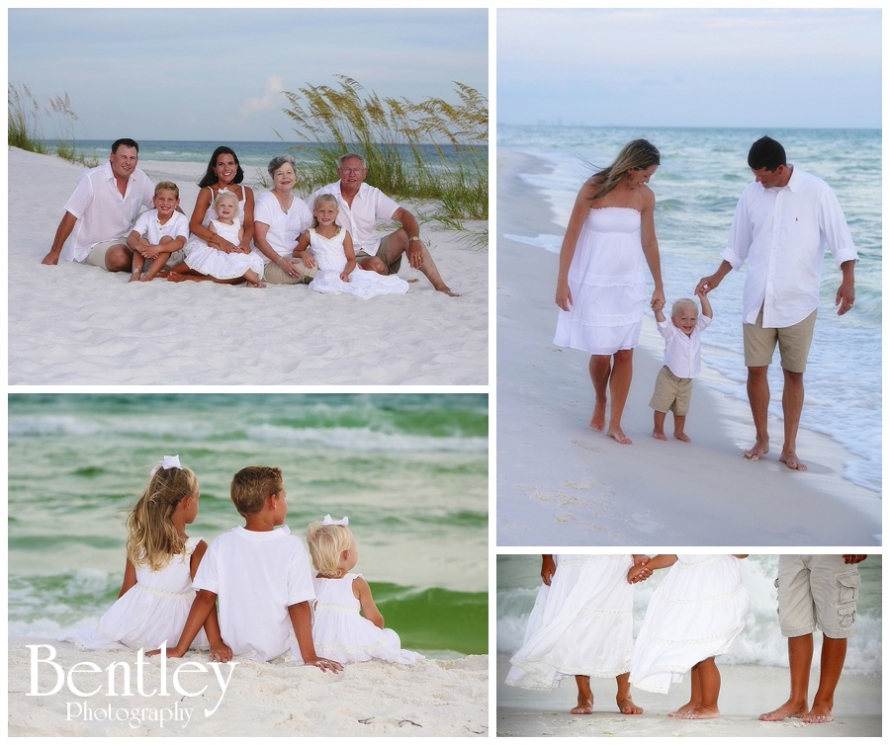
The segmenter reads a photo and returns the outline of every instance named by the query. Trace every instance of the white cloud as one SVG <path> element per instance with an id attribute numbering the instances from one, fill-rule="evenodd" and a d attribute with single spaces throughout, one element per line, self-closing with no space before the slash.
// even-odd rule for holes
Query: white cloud
<path id="1" fill-rule="evenodd" d="M 266 111 L 279 108 L 283 105 L 283 99 L 281 95 L 283 88 L 283 78 L 278 75 L 270 75 L 266 82 L 263 95 L 246 99 L 240 108 L 240 113 L 245 116 L 250 116 L 253 112 Z"/>

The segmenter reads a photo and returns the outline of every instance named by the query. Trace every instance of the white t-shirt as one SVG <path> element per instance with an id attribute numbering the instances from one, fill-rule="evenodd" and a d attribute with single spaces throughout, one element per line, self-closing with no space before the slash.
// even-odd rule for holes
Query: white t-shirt
<path id="1" fill-rule="evenodd" d="M 378 249 L 381 237 L 376 234 L 376 226 L 378 222 L 392 220 L 394 213 L 400 208 L 399 204 L 375 187 L 362 183 L 350 206 L 342 196 L 339 181 L 320 188 L 306 199 L 306 203 L 311 213 L 316 197 L 321 194 L 332 194 L 338 198 L 339 212 L 336 223 L 348 230 L 351 235 L 355 252 L 362 250 L 370 256 L 374 256 Z"/>
<path id="2" fill-rule="evenodd" d="M 700 313 L 695 327 L 689 337 L 673 324 L 671 318 L 667 318 L 662 322 L 657 322 L 658 329 L 665 341 L 663 364 L 667 366 L 673 374 L 680 378 L 695 378 L 700 372 L 700 333 L 710 325 L 712 318 Z"/>
<path id="3" fill-rule="evenodd" d="M 131 231 L 136 231 L 141 236 L 145 237 L 151 245 L 157 245 L 164 236 L 174 239 L 181 236 L 187 240 L 190 234 L 188 217 L 175 210 L 166 223 L 161 224 L 158 218 L 158 214 L 156 208 L 140 214 Z"/>
<path id="4" fill-rule="evenodd" d="M 222 639 L 232 649 L 233 654 L 260 661 L 267 661 L 287 653 L 298 661 L 302 661 L 288 610 L 289 606 L 315 598 L 308 555 L 300 539 L 291 535 L 287 526 L 275 530 L 259 532 L 237 527 L 213 540 L 199 566 L 193 585 L 196 590 L 202 589 L 218 594 L 219 617 Z"/>
<path id="5" fill-rule="evenodd" d="M 261 222 L 269 226 L 266 236 L 266 240 L 273 249 L 282 256 L 291 257 L 299 237 L 313 222 L 312 214 L 303 201 L 295 196 L 287 213 L 283 212 L 276 196 L 269 191 L 265 191 L 256 198 L 254 206 L 254 222 Z M 253 248 L 262 257 L 267 264 L 271 260 L 257 249 Z"/>
<path id="6" fill-rule="evenodd" d="M 124 196 L 119 192 L 110 162 L 82 173 L 64 208 L 78 220 L 62 249 L 60 259 L 66 261 L 82 261 L 86 259 L 92 246 L 100 242 L 127 236 L 142 207 L 151 207 L 155 189 L 145 173 L 137 167 L 128 178 Z"/>

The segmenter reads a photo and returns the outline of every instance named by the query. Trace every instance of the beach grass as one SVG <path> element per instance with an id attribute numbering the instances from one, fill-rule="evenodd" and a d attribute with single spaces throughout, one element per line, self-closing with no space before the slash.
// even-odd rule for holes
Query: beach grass
<path id="1" fill-rule="evenodd" d="M 338 76 L 338 86 L 306 86 L 295 92 L 285 92 L 290 107 L 284 109 L 300 138 L 314 143 L 310 166 L 299 169 L 297 189 L 309 190 L 329 182 L 338 165 L 336 159 L 348 152 L 358 152 L 364 156 L 368 169 L 367 182 L 396 197 L 431 199 L 440 202 L 439 216 L 447 220 L 488 219 L 488 100 L 475 89 L 455 82 L 456 103 L 440 98 L 428 98 L 416 103 L 403 98 L 381 97 L 348 76 Z"/>

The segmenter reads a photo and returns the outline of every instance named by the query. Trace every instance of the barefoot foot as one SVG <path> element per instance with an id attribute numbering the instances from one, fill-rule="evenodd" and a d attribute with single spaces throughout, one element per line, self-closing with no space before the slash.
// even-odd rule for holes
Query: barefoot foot
<path id="1" fill-rule="evenodd" d="M 709 706 L 699 705 L 683 714 L 678 714 L 677 717 L 684 719 L 706 719 L 717 718 L 720 716 L 720 712 L 716 706 Z"/>
<path id="2" fill-rule="evenodd" d="M 656 439 L 663 441 L 667 441 L 667 437 L 663 431 L 655 431 L 654 429 L 653 433 L 653 437 Z"/>
<path id="3" fill-rule="evenodd" d="M 789 468 L 793 470 L 806 471 L 808 467 L 799 460 L 795 452 L 783 450 L 779 458 L 779 461 L 785 464 Z"/>
<path id="4" fill-rule="evenodd" d="M 681 432 L 675 431 L 674 433 L 674 437 L 679 440 L 688 443 L 692 441 L 684 432 L 680 431 Z"/>
<path id="5" fill-rule="evenodd" d="M 589 426 L 598 431 L 603 431 L 605 427 L 606 401 L 597 399 L 595 403 Z"/>
<path id="6" fill-rule="evenodd" d="M 627 715 L 643 714 L 643 709 L 634 703 L 630 695 L 628 695 L 625 699 L 615 698 L 620 712 Z"/>
<path id="7" fill-rule="evenodd" d="M 768 440 L 764 441 L 757 440 L 751 449 L 744 451 L 744 458 L 754 461 L 758 460 L 769 452 L 769 445 Z"/>
<path id="8" fill-rule="evenodd" d="M 825 705 L 814 704 L 810 711 L 800 717 L 805 723 L 826 723 L 834 721 L 833 712 L 832 714 L 831 708 Z"/>
<path id="9" fill-rule="evenodd" d="M 622 444 L 632 444 L 632 440 L 626 436 L 623 432 L 620 427 L 611 426 L 606 433 L 607 436 L 613 438 L 618 442 Z"/>
<path id="10" fill-rule="evenodd" d="M 764 714 L 760 715 L 759 719 L 762 721 L 781 721 L 787 718 L 799 718 L 807 714 L 807 710 L 806 703 L 796 703 L 789 700 L 784 704 L 775 710 Z"/>
<path id="11" fill-rule="evenodd" d="M 588 715 L 593 713 L 593 698 L 585 698 L 579 695 L 578 700 L 578 705 L 570 710 L 570 713 L 577 715 Z"/>
<path id="12" fill-rule="evenodd" d="M 685 715 L 695 709 L 697 705 L 691 702 L 685 704 L 681 707 L 674 711 L 668 713 L 667 716 L 670 717 L 681 718 L 685 718 Z"/>

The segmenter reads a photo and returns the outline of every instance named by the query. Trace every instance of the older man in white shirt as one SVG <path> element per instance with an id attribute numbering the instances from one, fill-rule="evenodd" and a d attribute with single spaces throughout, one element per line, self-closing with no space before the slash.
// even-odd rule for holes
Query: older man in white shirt
<path id="1" fill-rule="evenodd" d="M 131 271 L 132 251 L 127 244 L 127 238 L 141 209 L 151 207 L 154 189 L 147 175 L 136 167 L 138 162 L 138 144 L 127 137 L 113 143 L 108 163 L 86 171 L 82 174 L 65 206 L 65 213 L 57 229 L 50 251 L 42 260 L 42 264 L 55 265 L 60 261 L 75 261 L 102 267 L 108 271 Z"/>
<path id="2" fill-rule="evenodd" d="M 827 243 L 843 276 L 834 301 L 840 316 L 848 311 L 854 303 L 854 265 L 859 260 L 842 209 L 827 183 L 786 163 L 785 149 L 772 138 L 763 137 L 752 145 L 747 160 L 756 180 L 747 186 L 738 201 L 722 263 L 714 274 L 701 279 L 695 292 L 714 290 L 730 270 L 740 268 L 747 260 L 748 270 L 743 293 L 743 323 L 748 395 L 756 431 L 755 444 L 744 456 L 756 461 L 770 451 L 766 419 L 770 394 L 767 373 L 775 346 L 779 346 L 784 378 L 783 398 L 784 442 L 779 460 L 791 469 L 807 470 L 796 454 L 796 441 L 804 397 L 803 377 L 819 300 L 819 289 L 825 247 Z"/>

